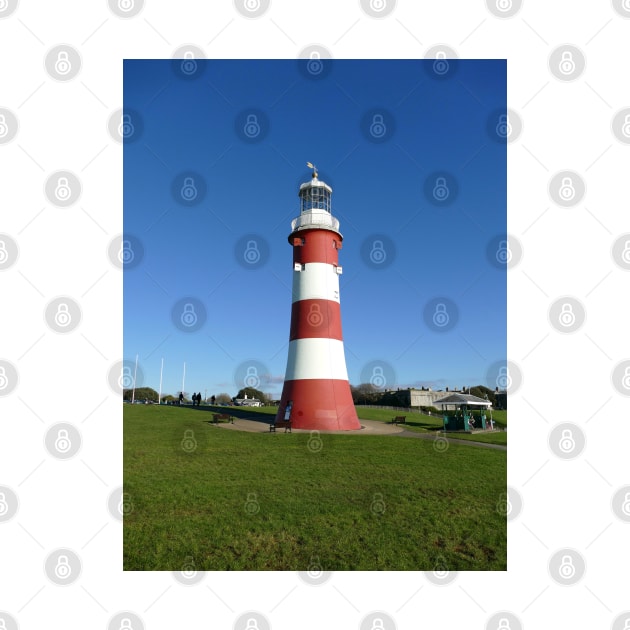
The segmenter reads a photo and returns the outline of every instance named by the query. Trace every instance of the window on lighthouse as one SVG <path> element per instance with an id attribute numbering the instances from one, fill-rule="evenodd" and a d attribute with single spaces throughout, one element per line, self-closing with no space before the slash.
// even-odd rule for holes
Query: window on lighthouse
<path id="1" fill-rule="evenodd" d="M 311 186 L 302 191 L 300 195 L 301 199 L 301 213 L 308 212 L 314 209 L 322 209 L 330 213 L 330 194 L 323 186 Z"/>

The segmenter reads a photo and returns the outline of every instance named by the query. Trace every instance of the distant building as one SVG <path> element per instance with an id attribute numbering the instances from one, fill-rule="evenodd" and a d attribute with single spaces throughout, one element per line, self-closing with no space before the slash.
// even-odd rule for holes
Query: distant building
<path id="1" fill-rule="evenodd" d="M 463 394 L 463 392 L 458 390 L 445 390 L 434 391 L 430 388 L 426 389 L 421 389 L 410 388 L 406 389 L 397 390 L 385 392 L 387 395 L 396 397 L 397 401 L 397 406 L 404 407 L 434 407 L 436 401 L 444 398 L 450 394 Z M 497 408 L 505 409 L 507 405 L 505 392 L 497 392 Z M 456 406 L 446 405 L 445 409 L 452 410 L 457 408 Z"/>
<path id="2" fill-rule="evenodd" d="M 240 406 L 244 406 L 261 407 L 262 403 L 259 399 L 253 398 L 248 398 L 248 394 L 245 394 L 245 397 L 241 399 L 235 399 L 233 404 Z"/>

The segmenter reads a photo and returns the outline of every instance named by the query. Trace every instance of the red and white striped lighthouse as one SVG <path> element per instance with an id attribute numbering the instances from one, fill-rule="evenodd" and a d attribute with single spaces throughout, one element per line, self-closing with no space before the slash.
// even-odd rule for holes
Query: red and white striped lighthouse
<path id="1" fill-rule="evenodd" d="M 292 231 L 288 239 L 293 248 L 293 279 L 291 323 L 288 357 L 282 396 L 276 419 L 282 420 L 290 416 L 294 428 L 317 430 L 353 430 L 362 428 L 356 414 L 349 386 L 343 343 L 340 308 L 339 280 L 342 270 L 338 263 L 338 252 L 341 248 L 343 238 L 339 230 L 339 221 L 331 215 L 331 187 L 318 179 L 316 167 L 308 163 L 313 172 L 311 181 L 301 184 L 299 192 L 301 214 L 291 222 Z"/>

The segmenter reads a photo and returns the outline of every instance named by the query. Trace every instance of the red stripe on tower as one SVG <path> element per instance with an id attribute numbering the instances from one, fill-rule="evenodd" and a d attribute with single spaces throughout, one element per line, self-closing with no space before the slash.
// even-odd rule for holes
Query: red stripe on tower
<path id="1" fill-rule="evenodd" d="M 341 248 L 343 238 L 339 230 L 339 221 L 331 215 L 331 200 L 332 188 L 318 179 L 316 169 L 309 164 L 314 169 L 311 181 L 301 184 L 299 194 L 301 204 L 300 215 L 292 221 L 292 231 L 288 239 L 293 248 L 293 282 L 291 324 L 288 358 L 281 401 L 276 419 L 281 420 L 289 413 L 294 428 L 317 430 L 352 430 L 360 428 L 349 386 L 343 345 L 339 291 L 339 276 L 343 270 L 338 263 L 338 252 Z"/>

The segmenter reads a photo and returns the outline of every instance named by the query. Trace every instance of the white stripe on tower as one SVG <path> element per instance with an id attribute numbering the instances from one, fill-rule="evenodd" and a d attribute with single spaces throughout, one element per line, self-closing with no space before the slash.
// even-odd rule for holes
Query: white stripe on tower
<path id="1" fill-rule="evenodd" d="M 294 302 L 307 299 L 325 299 L 339 302 L 339 276 L 334 265 L 326 263 L 316 262 L 304 263 L 304 269 L 301 271 L 294 271 L 293 277 L 292 300 Z"/>
<path id="2" fill-rule="evenodd" d="M 343 342 L 339 340 L 326 338 L 303 338 L 290 341 L 288 359 L 285 380 L 308 379 L 337 379 L 347 381 L 348 377 L 346 368 Z"/>

